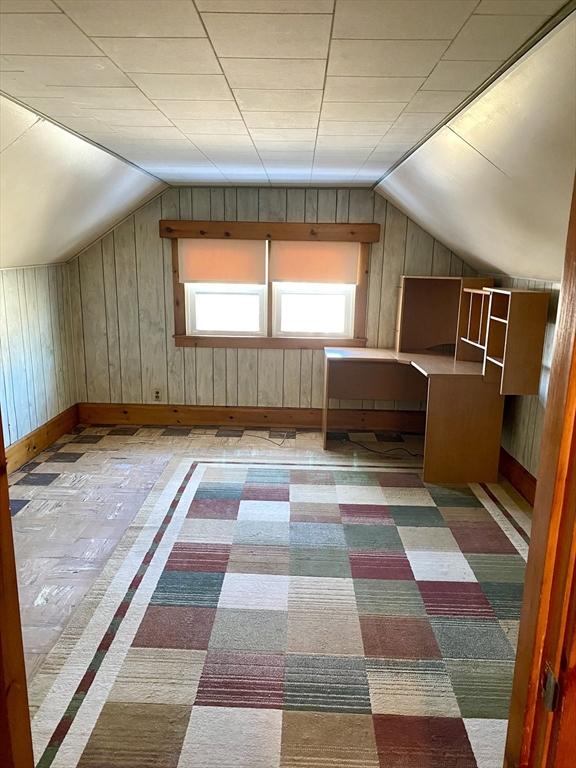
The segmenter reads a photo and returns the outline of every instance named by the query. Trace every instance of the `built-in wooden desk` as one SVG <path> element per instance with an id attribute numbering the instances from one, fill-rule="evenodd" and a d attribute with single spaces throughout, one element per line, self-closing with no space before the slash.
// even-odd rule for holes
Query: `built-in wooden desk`
<path id="1" fill-rule="evenodd" d="M 427 406 L 424 460 L 424 481 L 438 483 L 492 482 L 497 481 L 504 398 L 500 394 L 498 383 L 484 380 L 481 363 L 455 360 L 452 356 L 411 352 L 397 352 L 391 349 L 347 348 L 326 347 L 325 352 L 325 384 L 322 427 L 325 447 L 329 428 L 329 399 L 426 400 Z"/>

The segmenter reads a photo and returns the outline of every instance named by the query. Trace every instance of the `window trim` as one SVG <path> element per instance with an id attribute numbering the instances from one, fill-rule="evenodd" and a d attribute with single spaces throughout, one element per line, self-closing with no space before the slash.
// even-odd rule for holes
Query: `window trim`
<path id="1" fill-rule="evenodd" d="M 172 262 L 174 309 L 174 338 L 176 347 L 204 347 L 321 349 L 327 346 L 366 347 L 366 333 L 370 245 L 380 237 L 380 224 L 308 224 L 277 222 L 217 222 L 173 220 L 160 220 L 160 236 L 172 240 Z M 185 285 L 179 281 L 178 237 L 255 239 L 260 237 L 271 240 L 351 241 L 360 242 L 359 275 L 356 291 L 354 317 L 354 338 L 332 337 L 304 337 L 272 336 L 272 310 L 268 310 L 267 336 L 227 335 L 187 335 L 186 330 Z M 268 283 L 268 307 L 273 286 Z"/>

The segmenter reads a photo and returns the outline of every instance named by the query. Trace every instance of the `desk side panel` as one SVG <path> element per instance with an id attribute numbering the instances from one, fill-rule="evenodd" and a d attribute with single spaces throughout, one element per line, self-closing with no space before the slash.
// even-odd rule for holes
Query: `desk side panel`
<path id="1" fill-rule="evenodd" d="M 497 384 L 484 381 L 481 376 L 432 376 L 429 380 L 424 465 L 424 481 L 434 483 L 496 482 L 498 478 L 498 467 L 504 403 Z"/>

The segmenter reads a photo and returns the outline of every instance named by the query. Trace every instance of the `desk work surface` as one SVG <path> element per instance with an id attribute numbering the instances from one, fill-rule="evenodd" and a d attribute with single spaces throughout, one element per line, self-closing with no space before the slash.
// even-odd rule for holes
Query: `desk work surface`
<path id="1" fill-rule="evenodd" d="M 392 349 L 364 348 L 351 348 L 325 347 L 325 359 L 330 362 L 390 362 L 411 365 L 426 376 L 437 375 L 473 375 L 482 376 L 482 364 L 477 362 L 459 361 L 450 355 L 434 354 L 414 352 L 397 352 Z"/>

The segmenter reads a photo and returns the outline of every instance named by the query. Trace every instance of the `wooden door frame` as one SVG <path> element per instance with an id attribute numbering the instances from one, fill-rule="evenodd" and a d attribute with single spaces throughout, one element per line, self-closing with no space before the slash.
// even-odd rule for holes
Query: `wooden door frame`
<path id="1" fill-rule="evenodd" d="M 31 737 L 26 676 L 22 639 L 16 568 L 15 564 L 11 517 L 9 506 L 7 469 L 1 422 L 0 418 L 0 765 L 7 768 L 32 768 L 34 763 Z"/>
<path id="2" fill-rule="evenodd" d="M 565 671 L 567 643 L 573 642 L 574 594 L 574 559 L 576 555 L 573 534 L 576 517 L 576 310 L 576 181 L 573 193 L 554 349 L 542 442 L 543 446 L 534 509 L 528 559 L 504 765 L 509 768 L 551 768 L 555 764 L 554 751 L 563 747 L 559 740 L 568 732 L 561 727 L 558 717 L 560 707 L 553 713 L 546 708 L 542 694 L 542 685 L 547 669 L 561 682 Z M 558 743 L 554 743 L 551 734 L 558 736 Z"/>

